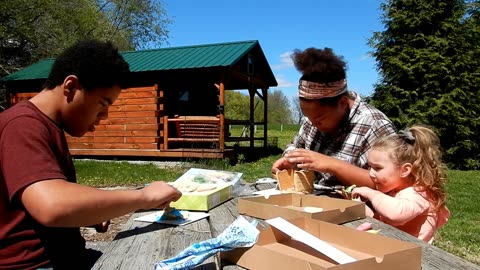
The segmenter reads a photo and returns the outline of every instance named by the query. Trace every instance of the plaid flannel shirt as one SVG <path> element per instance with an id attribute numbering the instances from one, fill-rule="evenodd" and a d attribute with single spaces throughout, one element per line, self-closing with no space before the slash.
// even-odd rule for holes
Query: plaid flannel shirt
<path id="1" fill-rule="evenodd" d="M 328 136 L 319 131 L 307 117 L 303 117 L 300 129 L 291 144 L 287 146 L 286 150 L 297 148 L 303 148 L 308 149 L 339 159 L 356 166 L 363 168 L 368 169 L 366 153 L 370 149 L 372 144 L 377 138 L 397 132 L 393 124 L 382 112 L 363 101 L 358 94 L 351 92 L 349 93 L 356 98 L 351 109 L 347 120 L 347 117 L 339 130 L 335 135 Z M 341 184 L 334 175 L 316 172 L 316 182 L 323 185 L 331 186 Z"/>

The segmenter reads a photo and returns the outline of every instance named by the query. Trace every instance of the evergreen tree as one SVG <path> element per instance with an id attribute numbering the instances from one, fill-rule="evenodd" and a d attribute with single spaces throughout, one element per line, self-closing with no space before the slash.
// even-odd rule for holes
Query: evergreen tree
<path id="1" fill-rule="evenodd" d="M 472 9 L 467 13 L 466 2 L 459 0 L 389 0 L 381 4 L 385 31 L 375 32 L 369 43 L 376 50 L 372 53 L 375 58 L 381 77 L 371 98 L 371 102 L 391 119 L 399 129 L 415 124 L 426 124 L 435 128 L 440 137 L 442 146 L 446 153 L 445 160 L 450 167 L 464 169 L 480 169 L 480 138 L 477 131 L 480 126 L 480 89 L 479 35 L 478 22 L 473 15 L 478 14 L 478 9 Z"/>

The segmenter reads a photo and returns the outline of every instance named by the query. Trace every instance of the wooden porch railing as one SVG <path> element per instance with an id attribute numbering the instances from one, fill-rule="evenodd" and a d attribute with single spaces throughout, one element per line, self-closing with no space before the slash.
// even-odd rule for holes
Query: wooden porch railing
<path id="1" fill-rule="evenodd" d="M 168 118 L 168 116 L 164 116 L 164 135 L 164 145 L 165 149 L 169 149 L 169 142 L 181 142 L 196 143 L 207 142 L 218 143 L 220 147 L 218 148 L 223 148 L 224 140 L 225 137 L 223 131 L 223 127 L 221 127 L 219 117 L 215 116 L 177 116 L 173 118 Z M 177 133 L 177 137 L 170 137 L 168 134 L 168 123 L 174 123 Z"/>

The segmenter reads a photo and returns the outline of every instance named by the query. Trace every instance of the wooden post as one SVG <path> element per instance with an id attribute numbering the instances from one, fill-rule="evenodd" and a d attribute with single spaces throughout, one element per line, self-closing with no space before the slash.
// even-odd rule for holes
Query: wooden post
<path id="1" fill-rule="evenodd" d="M 263 125 L 264 129 L 264 137 L 263 141 L 264 149 L 268 148 L 267 147 L 267 143 L 268 119 L 268 88 L 262 88 L 262 92 L 264 105 L 264 121 Z"/>
<path id="2" fill-rule="evenodd" d="M 256 90 L 252 88 L 249 88 L 250 106 L 250 115 L 249 119 L 250 123 L 250 148 L 254 148 L 254 108 L 255 110 L 254 105 L 255 101 L 254 99 Z"/>
<path id="3" fill-rule="evenodd" d="M 168 119 L 168 115 L 167 117 L 164 111 L 164 106 L 163 101 L 164 103 L 163 94 L 163 90 L 160 89 L 158 84 L 153 84 L 153 88 L 156 93 L 156 101 L 157 109 L 156 107 L 157 113 L 156 111 L 157 125 L 157 137 L 158 138 L 157 150 L 166 149 L 168 149 L 168 132 Z M 160 136 L 162 132 L 160 130 L 160 124 L 163 120 L 163 138 L 164 142 L 163 147 L 161 147 L 161 143 Z"/>
<path id="4" fill-rule="evenodd" d="M 225 126 L 224 107 L 224 90 L 225 92 L 223 79 L 222 77 L 222 82 L 220 82 L 219 89 L 219 103 L 221 110 L 219 114 L 219 124 L 220 128 L 219 137 L 219 147 L 222 153 L 224 152 L 225 146 Z"/>
<path id="5" fill-rule="evenodd" d="M 168 116 L 167 114 L 163 116 L 163 149 L 164 150 L 170 149 L 168 147 Z"/>

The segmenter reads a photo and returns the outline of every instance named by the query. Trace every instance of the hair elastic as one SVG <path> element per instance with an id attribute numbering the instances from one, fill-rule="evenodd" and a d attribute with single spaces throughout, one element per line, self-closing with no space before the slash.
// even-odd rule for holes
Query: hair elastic
<path id="1" fill-rule="evenodd" d="M 411 131 L 405 130 L 401 130 L 398 132 L 398 136 L 404 140 L 409 144 L 413 145 L 415 143 L 415 139 L 416 140 Z"/>

